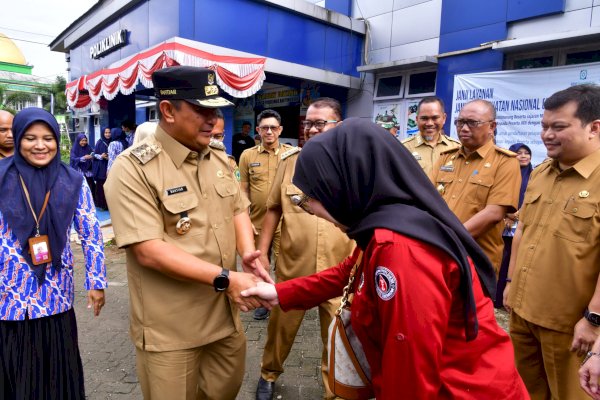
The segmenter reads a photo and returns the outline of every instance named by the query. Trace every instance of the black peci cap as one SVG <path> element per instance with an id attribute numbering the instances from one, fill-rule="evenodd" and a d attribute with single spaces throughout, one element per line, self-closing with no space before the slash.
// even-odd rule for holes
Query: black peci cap
<path id="1" fill-rule="evenodd" d="M 219 96 L 219 89 L 216 83 L 216 73 L 210 69 L 190 66 L 175 66 L 158 70 L 153 73 L 152 78 L 156 98 L 163 100 L 184 100 L 192 104 L 208 108 L 216 108 L 230 106 L 234 104 L 224 98 Z"/>

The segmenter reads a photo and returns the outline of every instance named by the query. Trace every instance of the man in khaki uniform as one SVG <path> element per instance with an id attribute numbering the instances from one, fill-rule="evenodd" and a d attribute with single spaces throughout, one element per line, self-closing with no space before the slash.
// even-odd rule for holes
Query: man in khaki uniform
<path id="1" fill-rule="evenodd" d="M 9 112 L 4 110 L 0 110 L 0 159 L 12 156 L 14 152 L 14 143 L 13 139 L 12 130 L 13 115 Z"/>
<path id="2" fill-rule="evenodd" d="M 267 198 L 273 182 L 282 153 L 292 148 L 292 146 L 280 143 L 279 138 L 283 130 L 281 123 L 281 116 L 275 110 L 267 109 L 258 114 L 256 131 L 262 139 L 262 143 L 243 151 L 240 158 L 240 180 L 242 189 L 250 201 L 250 217 L 255 230 L 255 242 L 257 242 L 261 229 L 263 220 L 267 207 Z M 269 314 L 268 309 L 260 308 L 254 311 L 254 319 L 261 320 L 267 318 Z M 279 246 L 279 231 L 277 231 L 273 243 L 273 257 L 277 258 Z"/>
<path id="3" fill-rule="evenodd" d="M 506 288 L 504 294 L 505 303 L 512 310 L 510 320 L 510 333 L 514 345 L 516 364 L 532 399 L 583 400 L 589 397 L 579 388 L 578 369 L 583 355 L 590 350 L 600 330 L 600 87 L 592 85 L 577 85 L 556 93 L 545 100 L 541 137 L 550 158 L 534 169 L 531 175 L 519 215 L 519 222 L 514 238 Z"/>
<path id="4" fill-rule="evenodd" d="M 232 104 L 218 95 L 214 72 L 203 68 L 179 66 L 156 71 L 152 76 L 160 114 L 159 124 L 154 136 L 122 153 L 114 163 L 105 187 L 118 247 L 126 248 L 130 306 L 130 334 L 136 348 L 137 373 L 145 399 L 235 399 L 244 375 L 246 342 L 237 307 L 245 310 L 259 306 L 258 300 L 245 301 L 238 292 L 249 286 L 254 286 L 260 278 L 270 280 L 265 270 L 258 265 L 247 208 L 248 204 L 242 195 L 229 166 L 225 152 L 209 147 L 211 132 L 216 121 L 215 108 Z M 236 272 L 236 248 L 242 259 L 245 272 Z"/>
<path id="5" fill-rule="evenodd" d="M 300 148 L 294 148 L 281 154 L 281 162 L 267 202 L 268 210 L 264 219 L 258 247 L 264 257 L 270 245 L 277 226 L 281 218 L 281 247 L 280 254 L 276 261 L 276 281 L 284 281 L 297 277 L 309 275 L 335 265 L 350 255 L 354 247 L 354 243 L 330 222 L 307 213 L 292 202 L 303 193 L 291 183 Z M 261 372 L 256 395 L 256 400 L 265 400 L 272 399 L 275 381 L 284 370 L 283 365 L 290 351 L 304 315 L 304 311 L 282 312 L 278 305 L 272 309 L 268 327 L 268 335 L 262 359 Z M 306 139 L 331 129 L 341 122 L 341 106 L 335 99 L 323 98 L 315 101 L 309 106 L 304 123 Z M 323 380 L 326 389 L 325 398 L 331 398 L 334 396 L 328 388 L 327 367 L 327 331 L 335 311 L 339 305 L 339 298 L 327 301 L 319 306 L 319 315 L 323 345 L 321 367 Z"/>
<path id="6" fill-rule="evenodd" d="M 213 142 L 213 147 L 220 147 L 218 144 L 215 146 L 216 142 L 222 143 L 222 149 L 226 151 L 225 145 L 223 143 L 225 136 L 225 126 L 224 115 L 220 109 L 216 109 L 217 121 L 213 128 L 211 132 L 211 138 Z M 240 181 L 240 175 L 239 168 L 237 164 L 233 155 L 227 154 L 228 159 L 231 170 L 238 181 Z"/>
<path id="7" fill-rule="evenodd" d="M 421 166 L 426 174 L 430 175 L 433 167 L 439 158 L 442 152 L 460 147 L 460 142 L 448 136 L 443 133 L 443 127 L 446 121 L 446 114 L 444 111 L 444 102 L 440 97 L 433 96 L 423 98 L 418 104 L 417 113 L 417 123 L 419 130 L 418 134 L 404 140 L 402 142 L 415 158 Z"/>
<path id="8" fill-rule="evenodd" d="M 494 105 L 484 100 L 475 100 L 464 105 L 455 123 L 462 146 L 442 153 L 432 172 L 431 180 L 448 205 L 482 248 L 492 263 L 497 274 L 500 266 L 503 247 L 501 234 L 503 227 L 503 219 L 506 213 L 515 211 L 518 205 L 519 192 L 521 180 L 519 163 L 514 153 L 494 145 L 493 139 L 496 126 Z"/>

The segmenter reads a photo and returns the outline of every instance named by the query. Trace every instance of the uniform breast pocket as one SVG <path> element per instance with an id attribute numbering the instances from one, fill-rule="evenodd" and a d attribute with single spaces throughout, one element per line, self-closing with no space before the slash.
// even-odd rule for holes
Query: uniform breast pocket
<path id="1" fill-rule="evenodd" d="M 248 171 L 249 175 L 249 180 L 254 183 L 258 183 L 264 181 L 267 179 L 266 175 L 260 168 L 256 167 L 252 167 L 251 169 L 250 167 Z"/>
<path id="2" fill-rule="evenodd" d="M 286 197 L 289 202 L 289 206 L 292 211 L 295 212 L 304 213 L 304 210 L 300 207 L 294 204 L 292 200 L 293 195 L 294 196 L 301 196 L 304 194 L 303 193 L 299 188 L 292 184 L 288 184 L 285 189 L 285 193 Z"/>
<path id="3" fill-rule="evenodd" d="M 493 184 L 493 177 L 489 176 L 481 175 L 473 175 L 468 178 L 468 182 L 467 189 L 469 192 L 467 196 L 465 196 L 465 201 L 469 203 L 484 205 L 487 203 L 487 199 L 491 188 Z"/>
<path id="4" fill-rule="evenodd" d="M 586 240 L 592 227 L 594 217 L 597 213 L 597 208 L 596 204 L 588 204 L 574 198 L 570 198 L 563 209 L 560 217 L 561 219 L 557 229 L 554 233 L 555 236 L 560 237 L 573 242 L 582 242 Z"/>
<path id="5" fill-rule="evenodd" d="M 538 207 L 536 207 L 540 204 L 539 200 L 541 195 L 539 192 L 535 193 L 526 192 L 523 202 L 523 206 L 525 209 L 524 214 L 520 215 L 520 219 L 524 226 L 528 226 L 532 224 L 536 217 L 535 217 Z"/>
<path id="6" fill-rule="evenodd" d="M 233 182 L 221 182 L 214 185 L 220 201 L 222 205 L 224 210 L 229 209 L 233 209 L 234 205 L 234 201 L 236 192 L 237 192 L 236 188 L 236 184 Z"/>
<path id="7" fill-rule="evenodd" d="M 170 196 L 162 200 L 163 207 L 167 211 L 163 213 L 164 224 L 168 235 L 174 238 L 193 235 L 193 228 L 195 224 L 192 213 L 198 205 L 198 199 L 195 193 L 184 193 Z M 180 223 L 180 231 L 182 232 L 180 220 L 185 217 L 190 218 L 191 220 L 191 229 L 183 234 L 179 234 L 177 231 L 177 224 Z M 199 234 L 202 231 L 198 230 Z"/>

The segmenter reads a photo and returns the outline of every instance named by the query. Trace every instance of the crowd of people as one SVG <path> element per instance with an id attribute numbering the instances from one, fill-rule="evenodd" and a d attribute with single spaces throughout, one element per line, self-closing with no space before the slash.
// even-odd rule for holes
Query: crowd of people
<path id="1" fill-rule="evenodd" d="M 530 146 L 517 142 L 505 150 L 495 144 L 496 112 L 492 103 L 479 99 L 465 103 L 454 122 L 459 139 L 445 135 L 446 109 L 440 97 L 424 97 L 417 107 L 418 134 L 402 142 L 375 123 L 354 117 L 343 120 L 341 103 L 331 97 L 312 100 L 302 124 L 306 144 L 301 148 L 279 142 L 285 124 L 276 110 L 265 110 L 256 118 L 256 145 L 248 122 L 234 139 L 233 156 L 224 147 L 224 118 L 219 108 L 234 105 L 219 94 L 213 70 L 175 65 L 152 74 L 160 121 L 136 126 L 125 120 L 120 128 L 104 128 L 94 147 L 83 133 L 73 140 L 69 166 L 60 162 L 60 130 L 55 118 L 40 108 L 27 108 L 14 115 L 0 111 L 0 398 L 84 399 L 85 391 L 74 311 L 73 257 L 69 239 L 73 227 L 80 237 L 85 260 L 88 306 L 98 316 L 104 304 L 107 283 L 102 237 L 95 208 L 110 209 L 116 244 L 126 252 L 130 301 L 130 335 L 135 348 L 137 374 L 144 398 L 203 399 L 235 399 L 242 383 L 246 361 L 246 339 L 239 313 L 254 310 L 255 319 L 269 318 L 255 399 L 271 400 L 307 308 L 318 307 L 323 354 L 320 366 L 326 399 L 337 398 L 329 384 L 328 330 L 350 278 L 351 325 L 366 354 L 376 399 L 600 399 L 600 190 L 600 102 L 600 87 L 587 84 L 568 88 L 545 98 L 541 134 L 549 158 L 534 168 Z M 497 323 L 493 307 L 506 309 L 510 316 L 508 335 Z"/>

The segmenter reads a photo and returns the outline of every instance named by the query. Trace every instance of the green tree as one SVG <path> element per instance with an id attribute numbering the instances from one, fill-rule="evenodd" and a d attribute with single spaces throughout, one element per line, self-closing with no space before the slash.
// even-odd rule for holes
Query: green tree
<path id="1" fill-rule="evenodd" d="M 54 83 L 52 85 L 42 96 L 42 100 L 44 108 L 48 111 L 51 111 L 51 95 L 55 96 L 54 97 L 54 114 L 57 115 L 66 114 L 67 110 L 67 101 L 65 93 L 66 87 L 66 79 L 61 76 L 57 76 Z"/>
<path id="2" fill-rule="evenodd" d="M 20 103 L 26 103 L 34 101 L 33 96 L 27 93 L 21 92 L 13 92 L 9 91 L 5 85 L 0 85 L 0 109 L 6 110 L 16 115 L 17 105 Z"/>

